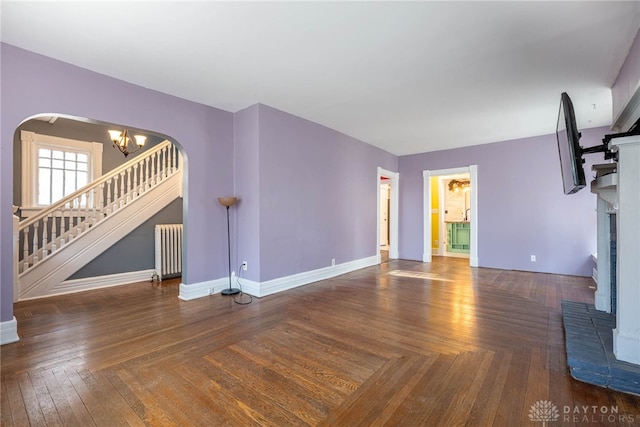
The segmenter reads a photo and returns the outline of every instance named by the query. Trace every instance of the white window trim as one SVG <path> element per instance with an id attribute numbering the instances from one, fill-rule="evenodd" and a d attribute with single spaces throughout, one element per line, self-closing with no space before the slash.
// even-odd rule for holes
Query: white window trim
<path id="1" fill-rule="evenodd" d="M 37 204 L 37 169 L 38 161 L 37 156 L 39 146 L 45 146 L 48 148 L 58 148 L 62 150 L 76 150 L 88 152 L 90 158 L 88 169 L 88 183 L 102 175 L 102 158 L 103 144 L 98 142 L 89 142 L 58 137 L 22 130 L 21 133 L 22 161 L 21 180 L 21 213 L 23 217 L 28 217 L 40 211 L 44 207 Z"/>

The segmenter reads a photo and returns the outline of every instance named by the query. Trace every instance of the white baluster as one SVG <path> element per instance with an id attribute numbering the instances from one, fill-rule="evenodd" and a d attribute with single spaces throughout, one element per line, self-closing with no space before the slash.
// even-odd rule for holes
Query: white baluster
<path id="1" fill-rule="evenodd" d="M 84 222 L 85 226 L 84 227 L 85 230 L 92 226 L 93 224 L 90 213 L 90 209 L 89 202 L 91 198 L 90 195 L 91 190 L 90 190 L 83 194 L 84 200 L 84 213 L 85 211 Z"/>
<path id="2" fill-rule="evenodd" d="M 169 164 L 168 159 L 168 146 L 162 149 L 162 177 L 163 179 L 167 177 L 168 175 L 168 168 Z"/>
<path id="3" fill-rule="evenodd" d="M 126 184 L 124 180 L 125 174 L 123 170 L 119 175 L 120 178 L 118 182 L 119 196 L 119 206 L 120 208 L 124 206 L 125 200 Z"/>
<path id="4" fill-rule="evenodd" d="M 97 203 L 98 195 L 98 188 L 94 187 L 91 191 L 92 193 L 91 200 L 92 204 L 91 209 L 92 212 L 91 217 L 91 226 L 95 225 L 97 223 L 98 219 Z"/>
<path id="5" fill-rule="evenodd" d="M 171 148 L 171 171 L 173 175 L 177 169 L 177 149 L 176 147 L 172 145 Z"/>
<path id="6" fill-rule="evenodd" d="M 48 242 L 48 216 L 43 217 L 43 227 L 42 248 L 42 259 L 46 258 L 48 254 L 47 246 Z"/>
<path id="7" fill-rule="evenodd" d="M 25 271 L 29 266 L 28 257 L 29 259 L 29 242 L 28 233 L 29 229 L 25 228 L 22 233 L 23 253 L 23 257 L 22 270 L 20 271 Z"/>
<path id="8" fill-rule="evenodd" d="M 81 197 L 77 197 L 75 200 L 76 224 L 76 232 L 75 237 L 79 236 L 83 231 L 83 225 L 82 210 Z"/>
<path id="9" fill-rule="evenodd" d="M 97 201 L 98 215 L 97 220 L 99 221 L 103 219 L 104 215 L 104 190 L 105 188 L 104 183 L 101 183 L 98 188 L 97 197 L 98 197 Z"/>
<path id="10" fill-rule="evenodd" d="M 33 223 L 33 245 L 32 256 L 33 261 L 32 265 L 33 265 L 37 264 L 38 260 L 38 222 Z"/>
<path id="11" fill-rule="evenodd" d="M 156 179 L 156 184 L 157 184 L 162 181 L 163 177 L 163 167 L 162 156 L 162 152 L 161 150 L 156 153 L 157 170 Z"/>
<path id="12" fill-rule="evenodd" d="M 57 210 L 52 212 L 52 221 L 51 242 L 51 254 L 52 254 L 56 251 L 57 247 Z"/>
<path id="13" fill-rule="evenodd" d="M 74 217 L 73 212 L 74 206 L 72 202 L 70 202 L 65 205 L 67 207 L 68 229 L 66 242 L 68 243 L 72 241 L 75 237 L 75 226 L 73 218 Z"/>
<path id="14" fill-rule="evenodd" d="M 144 161 L 142 160 L 137 163 L 137 167 L 138 171 L 137 173 L 138 195 L 142 195 L 144 191 Z"/>
<path id="15" fill-rule="evenodd" d="M 112 179 L 109 179 L 107 182 L 106 202 L 106 209 L 107 215 L 111 214 L 112 210 L 111 209 L 111 199 L 112 183 Z"/>
<path id="16" fill-rule="evenodd" d="M 128 204 L 131 200 L 132 195 L 133 191 L 133 184 L 131 174 L 132 168 L 128 168 L 127 171 L 127 186 L 128 190 L 127 191 L 126 201 Z"/>
<path id="17" fill-rule="evenodd" d="M 134 200 L 139 194 L 139 184 L 138 173 L 139 163 L 135 163 L 132 167 L 133 173 L 133 179 L 132 184 L 134 189 L 133 196 Z"/>
<path id="18" fill-rule="evenodd" d="M 105 187 L 104 183 L 100 183 L 96 190 L 96 194 L 97 200 L 96 198 L 95 204 L 97 212 L 97 216 L 96 218 L 98 222 L 104 218 L 104 195 Z"/>
<path id="19" fill-rule="evenodd" d="M 67 230 L 66 223 L 66 218 L 65 220 L 66 215 L 65 210 L 66 212 L 66 204 L 61 207 L 60 228 L 60 238 L 59 247 L 63 247 L 66 242 L 66 234 Z"/>
<path id="20" fill-rule="evenodd" d="M 154 153 L 152 156 L 151 160 L 152 170 L 152 186 L 155 186 L 157 183 L 156 167 L 156 163 L 157 153 Z"/>

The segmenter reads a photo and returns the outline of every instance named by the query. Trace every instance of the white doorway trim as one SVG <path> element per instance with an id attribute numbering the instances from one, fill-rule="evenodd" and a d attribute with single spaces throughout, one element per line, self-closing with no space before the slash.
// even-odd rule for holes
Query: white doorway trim
<path id="1" fill-rule="evenodd" d="M 470 215 L 470 252 L 469 259 L 471 267 L 478 267 L 478 221 L 477 208 L 478 204 L 477 165 L 471 165 L 466 167 L 436 170 L 423 170 L 423 177 L 423 262 L 432 262 L 432 217 L 431 188 L 430 181 L 432 176 L 439 176 L 469 173 L 470 178 L 471 191 L 470 196 L 470 204 L 471 208 Z"/>
<path id="2" fill-rule="evenodd" d="M 391 171 L 378 167 L 377 171 L 376 190 L 377 197 L 376 212 L 377 221 L 376 222 L 376 246 L 377 262 L 381 263 L 380 250 L 380 182 L 382 177 L 389 177 L 390 189 L 390 202 L 389 247 L 389 259 L 395 259 L 399 258 L 398 241 L 398 235 L 399 187 L 399 173 Z"/>

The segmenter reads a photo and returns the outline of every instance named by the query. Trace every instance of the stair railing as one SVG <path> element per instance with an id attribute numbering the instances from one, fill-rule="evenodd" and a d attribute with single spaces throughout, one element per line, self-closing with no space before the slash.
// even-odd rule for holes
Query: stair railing
<path id="1" fill-rule="evenodd" d="M 60 200 L 19 223 L 18 228 L 19 253 L 18 270 L 21 275 L 108 216 L 113 214 L 178 171 L 181 166 L 180 152 L 170 141 L 165 140 Z"/>

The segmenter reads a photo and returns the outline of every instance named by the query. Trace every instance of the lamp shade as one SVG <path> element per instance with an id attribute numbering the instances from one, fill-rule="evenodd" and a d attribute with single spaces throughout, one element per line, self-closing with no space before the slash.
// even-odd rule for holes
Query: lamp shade
<path id="1" fill-rule="evenodd" d="M 237 198 L 235 197 L 220 197 L 219 196 L 218 201 L 222 206 L 229 207 L 235 204 L 237 200 Z"/>

